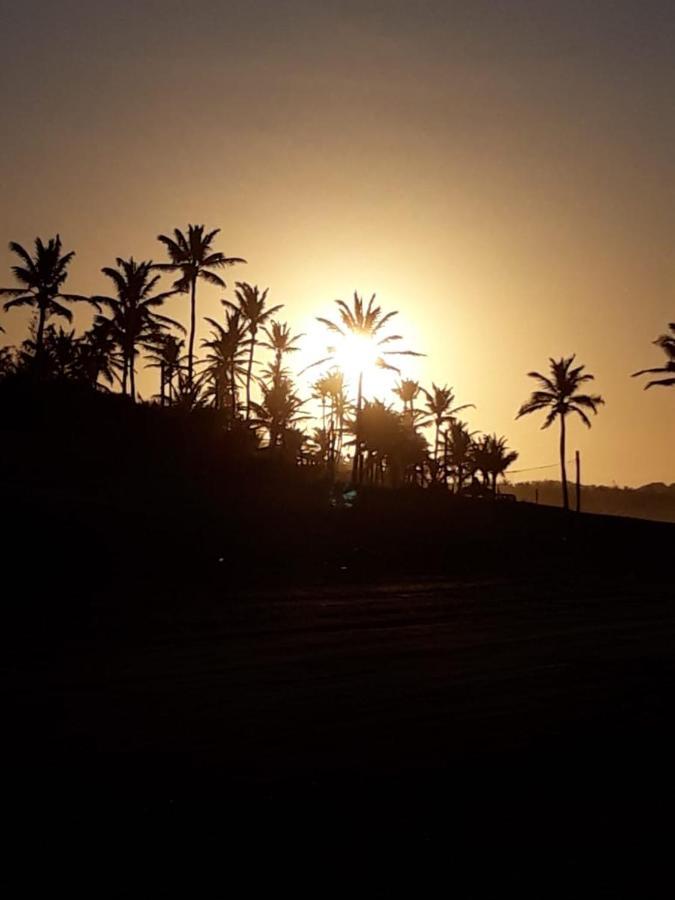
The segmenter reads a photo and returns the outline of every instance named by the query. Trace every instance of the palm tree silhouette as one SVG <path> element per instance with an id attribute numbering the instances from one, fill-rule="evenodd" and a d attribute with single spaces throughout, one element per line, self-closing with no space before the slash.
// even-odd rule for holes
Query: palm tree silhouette
<path id="1" fill-rule="evenodd" d="M 565 510 L 569 510 L 569 503 L 566 468 L 566 417 L 571 413 L 576 413 L 587 427 L 591 428 L 591 422 L 585 411 L 589 410 L 597 415 L 597 406 L 604 404 L 604 400 L 601 396 L 578 393 L 579 386 L 595 379 L 591 373 L 584 373 L 584 365 L 573 367 L 575 355 L 568 358 L 550 359 L 550 378 L 535 371 L 528 373 L 528 377 L 535 379 L 541 387 L 532 393 L 529 400 L 521 406 L 516 418 L 542 410 L 548 411 L 542 428 L 548 428 L 558 417 L 560 421 L 560 458 L 563 505 Z"/>
<path id="2" fill-rule="evenodd" d="M 257 286 L 252 286 L 244 282 L 236 282 L 236 304 L 228 300 L 221 301 L 224 306 L 239 313 L 245 322 L 250 336 L 248 365 L 246 379 L 246 419 L 250 419 L 251 405 L 251 385 L 254 356 L 258 330 L 264 326 L 284 304 L 265 309 L 268 288 L 261 292 Z"/>
<path id="3" fill-rule="evenodd" d="M 96 323 L 109 322 L 114 330 L 116 339 L 122 351 L 123 359 L 122 391 L 126 395 L 129 382 L 131 399 L 135 402 L 136 397 L 135 380 L 135 359 L 138 345 L 151 350 L 159 335 L 169 327 L 174 327 L 184 332 L 183 327 L 174 320 L 154 312 L 176 290 L 152 294 L 161 276 L 152 274 L 154 267 L 152 262 L 137 262 L 132 258 L 128 260 L 116 258 L 117 268 L 105 267 L 101 270 L 113 283 L 117 297 L 97 296 L 93 298 L 99 305 L 111 310 L 111 319 L 97 316 Z"/>
<path id="4" fill-rule="evenodd" d="M 304 333 L 293 335 L 288 324 L 289 323 L 271 320 L 269 327 L 266 325 L 262 325 L 262 330 L 268 340 L 260 343 L 260 346 L 273 351 L 275 355 L 275 364 L 281 369 L 282 360 L 284 355 L 289 353 L 296 352 L 300 349 L 297 343 L 301 338 L 305 336 Z"/>
<path id="5" fill-rule="evenodd" d="M 311 386 L 312 391 L 311 398 L 319 401 L 321 405 L 321 418 L 323 431 L 327 433 L 327 406 L 330 396 L 330 376 L 326 375 L 318 378 Z"/>
<path id="6" fill-rule="evenodd" d="M 218 409 L 222 409 L 227 399 L 233 421 L 237 416 L 238 409 L 237 390 L 237 380 L 246 376 L 245 360 L 246 348 L 249 343 L 246 339 L 247 325 L 243 322 L 239 311 L 226 311 L 226 321 L 225 326 L 210 318 L 205 319 L 213 328 L 211 339 L 202 342 L 202 346 L 210 351 L 206 357 L 207 371 L 213 383 L 214 406 Z"/>
<path id="7" fill-rule="evenodd" d="M 63 317 L 70 323 L 72 319 L 72 312 L 59 301 L 74 302 L 93 302 L 89 297 L 62 292 L 62 288 L 68 277 L 68 268 L 75 255 L 74 251 L 62 254 L 61 236 L 57 235 L 45 244 L 39 237 L 35 239 L 35 251 L 33 257 L 20 243 L 10 241 L 9 248 L 20 260 L 22 264 L 11 267 L 16 280 L 21 286 L 17 288 L 0 288 L 0 296 L 12 297 L 4 305 L 5 311 L 15 307 L 29 306 L 37 311 L 37 329 L 35 337 L 35 366 L 39 367 L 43 354 L 44 332 L 47 319 L 53 315 Z"/>
<path id="8" fill-rule="evenodd" d="M 393 311 L 383 314 L 380 306 L 375 306 L 376 295 L 374 293 L 366 306 L 356 291 L 351 308 L 344 300 L 335 300 L 339 310 L 341 325 L 323 317 L 316 317 L 327 329 L 345 339 L 348 335 L 361 336 L 372 342 L 377 352 L 376 365 L 383 368 L 399 372 L 386 358 L 393 356 L 422 356 L 423 354 L 408 350 L 400 351 L 381 349 L 396 341 L 402 340 L 402 335 L 392 334 L 380 337 L 384 327 L 399 311 Z M 361 445 L 359 425 L 363 400 L 363 369 L 360 369 L 358 379 L 355 430 L 355 449 L 352 467 L 352 482 L 357 483 L 361 464 Z M 336 348 L 329 348 L 329 355 L 312 365 L 319 365 L 335 358 Z"/>
<path id="9" fill-rule="evenodd" d="M 114 328 L 109 320 L 98 317 L 99 321 L 95 321 L 91 328 L 80 338 L 79 349 L 80 365 L 84 379 L 95 389 L 108 390 L 113 384 L 117 374 L 123 367 L 122 358 L 117 350 L 117 345 Z M 98 385 L 99 378 L 103 378 L 107 385 Z"/>
<path id="10" fill-rule="evenodd" d="M 391 390 L 403 401 L 403 412 L 412 412 L 414 401 L 418 395 L 421 389 L 418 382 L 410 379 L 403 379 Z"/>
<path id="11" fill-rule="evenodd" d="M 160 406 L 172 403 L 173 395 L 174 379 L 179 371 L 184 365 L 184 340 L 174 335 L 161 332 L 154 336 L 150 345 L 151 352 L 146 355 L 148 362 L 145 368 L 158 368 L 160 372 Z"/>
<path id="12" fill-rule="evenodd" d="M 466 424 L 457 420 L 450 422 L 445 434 L 444 451 L 446 470 L 450 470 L 453 476 L 454 486 L 454 493 L 462 495 L 465 481 L 470 470 L 475 432 L 470 432 Z"/>
<path id="13" fill-rule="evenodd" d="M 453 422 L 459 412 L 469 408 L 475 408 L 473 404 L 469 404 L 453 407 L 455 400 L 454 390 L 445 386 L 441 388 L 432 382 L 432 392 L 422 389 L 426 399 L 426 410 L 430 417 L 421 423 L 422 427 L 433 424 L 435 426 L 434 459 L 436 470 L 438 470 L 438 461 L 441 429 L 444 424 Z"/>
<path id="14" fill-rule="evenodd" d="M 506 471 L 518 458 L 518 452 L 507 449 L 507 438 L 493 434 L 483 436 L 473 444 L 472 459 L 474 469 L 480 472 L 483 476 L 485 487 L 495 496 L 497 492 L 497 482 L 499 477 L 504 475 Z"/>
<path id="15" fill-rule="evenodd" d="M 669 328 L 672 334 L 664 334 L 659 336 L 653 343 L 661 348 L 666 355 L 667 359 L 666 363 L 661 367 L 644 369 L 634 373 L 632 377 L 639 376 L 645 374 L 663 374 L 669 376 L 665 378 L 651 380 L 645 386 L 645 390 L 655 385 L 664 386 L 675 386 L 675 322 L 669 323 Z"/>
<path id="16" fill-rule="evenodd" d="M 197 280 L 202 280 L 225 289 L 226 284 L 214 270 L 246 262 L 243 258 L 225 256 L 222 252 L 213 250 L 213 241 L 220 232 L 220 228 L 205 233 L 205 226 L 189 224 L 186 235 L 179 229 L 174 229 L 174 236 L 159 235 L 157 239 L 165 245 L 170 259 L 170 263 L 157 263 L 153 266 L 159 270 L 176 272 L 180 270 L 181 276 L 174 283 L 174 288 L 183 293 L 190 292 L 190 325 L 188 351 L 188 381 L 192 384 L 194 364 L 194 348 L 196 325 L 196 296 Z"/>
<path id="17" fill-rule="evenodd" d="M 260 403 L 252 402 L 251 409 L 255 414 L 254 425 L 259 428 L 265 428 L 269 434 L 269 447 L 274 448 L 278 447 L 286 430 L 290 428 L 297 423 L 310 417 L 301 413 L 301 409 L 305 402 L 298 397 L 290 379 L 284 378 L 276 384 L 261 383 L 262 397 Z"/>

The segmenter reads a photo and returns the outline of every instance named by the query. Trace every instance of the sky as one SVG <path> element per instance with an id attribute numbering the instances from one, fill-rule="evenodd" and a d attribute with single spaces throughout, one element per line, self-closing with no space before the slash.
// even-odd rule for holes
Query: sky
<path id="1" fill-rule="evenodd" d="M 397 328 L 425 358 L 404 363 L 404 375 L 454 386 L 458 402 L 477 405 L 466 416 L 472 428 L 507 435 L 522 470 L 557 463 L 557 434 L 535 417 L 513 420 L 534 385 L 525 373 L 546 368 L 548 358 L 577 353 L 606 401 L 589 432 L 576 421 L 570 428 L 570 452 L 580 449 L 585 482 L 628 485 L 675 480 L 675 395 L 671 389 L 644 390 L 631 371 L 662 363 L 663 354 L 651 343 L 675 317 L 675 5 L 669 2 L 511 0 L 507 2 L 280 0 L 274 2 L 197 0 L 0 1 L 0 284 L 11 284 L 9 243 L 60 234 L 66 248 L 77 250 L 68 287 L 78 293 L 103 293 L 107 286 L 99 270 L 119 256 L 160 260 L 164 256 L 155 236 L 191 222 L 222 228 L 216 248 L 249 261 L 228 273 L 228 298 L 235 279 L 269 287 L 269 301 L 284 304 L 283 317 L 308 336 L 305 364 L 325 341 L 314 317 L 334 315 L 334 299 L 375 293 L 384 310 L 399 309 Z M 220 318 L 222 290 L 201 287 L 199 313 Z M 10 343 L 26 336 L 25 313 L 0 313 Z M 175 297 L 165 311 L 187 323 L 188 303 Z M 140 375 L 140 389 L 147 397 L 156 389 L 153 369 Z M 555 477 L 556 467 L 523 472 L 520 478 Z"/>

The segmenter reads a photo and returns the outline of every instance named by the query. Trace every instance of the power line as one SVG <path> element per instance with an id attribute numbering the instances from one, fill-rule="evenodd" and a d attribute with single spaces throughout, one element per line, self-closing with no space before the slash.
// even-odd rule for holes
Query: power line
<path id="1" fill-rule="evenodd" d="M 545 465 L 533 467 L 525 468 L 517 470 L 509 470 L 508 473 L 509 475 L 516 474 L 538 470 L 553 468 L 557 468 L 561 463 L 555 463 L 553 464 Z M 567 464 L 571 464 L 575 460 L 571 459 L 565 461 Z"/>

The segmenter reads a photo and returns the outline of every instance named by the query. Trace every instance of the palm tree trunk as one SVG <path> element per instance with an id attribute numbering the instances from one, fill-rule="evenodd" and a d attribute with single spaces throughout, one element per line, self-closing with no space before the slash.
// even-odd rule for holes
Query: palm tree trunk
<path id="1" fill-rule="evenodd" d="M 569 503 L 567 479 L 565 455 L 566 457 L 566 439 L 565 416 L 561 414 L 560 419 L 561 424 L 560 435 L 560 454 L 563 507 L 566 511 L 569 510 Z"/>
<path id="2" fill-rule="evenodd" d="M 190 330 L 188 354 L 188 383 L 191 390 L 193 382 L 193 366 L 194 346 L 196 327 L 196 276 L 193 276 L 191 283 L 191 303 Z"/>
<path id="3" fill-rule="evenodd" d="M 38 369 L 42 361 L 44 345 L 44 334 L 46 318 L 46 306 L 41 304 L 39 305 L 38 326 L 36 337 L 35 364 L 35 368 Z"/>
<path id="4" fill-rule="evenodd" d="M 160 404 L 162 408 L 165 406 L 165 383 L 166 379 L 165 372 L 165 365 L 163 361 L 160 361 Z"/>
<path id="5" fill-rule="evenodd" d="M 134 350 L 135 350 L 133 344 L 131 348 L 129 369 L 130 375 L 130 389 L 132 402 L 135 403 L 136 402 L 135 381 Z"/>
<path id="6" fill-rule="evenodd" d="M 122 387 L 122 392 L 123 396 L 127 396 L 128 372 L 128 351 L 124 348 Z"/>
<path id="7" fill-rule="evenodd" d="M 357 396 L 357 403 L 355 429 L 355 447 L 352 470 L 352 482 L 355 486 L 358 481 L 360 449 L 361 425 L 362 386 L 363 376 L 362 370 L 359 374 Z"/>
<path id="8" fill-rule="evenodd" d="M 248 421 L 250 417 L 250 404 L 251 406 L 250 393 L 253 361 L 254 357 L 255 341 L 256 332 L 252 329 L 251 334 L 251 340 L 248 365 L 247 370 L 246 395 L 246 420 Z"/>
<path id="9" fill-rule="evenodd" d="M 236 419 L 237 408 L 236 393 L 235 372 L 235 368 L 234 357 L 231 361 L 231 369 L 230 373 L 231 387 L 232 421 Z"/>

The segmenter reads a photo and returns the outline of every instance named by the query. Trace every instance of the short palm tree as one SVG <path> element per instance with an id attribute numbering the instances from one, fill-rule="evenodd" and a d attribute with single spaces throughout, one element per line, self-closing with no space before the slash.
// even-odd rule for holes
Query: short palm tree
<path id="1" fill-rule="evenodd" d="M 262 397 L 260 403 L 251 402 L 251 410 L 256 416 L 252 423 L 257 427 L 267 429 L 269 436 L 269 448 L 277 448 L 282 441 L 285 431 L 299 422 L 311 418 L 301 412 L 304 401 L 299 398 L 295 392 L 293 384 L 289 379 L 283 378 L 279 383 L 270 385 L 263 382 L 261 386 Z"/>
<path id="2" fill-rule="evenodd" d="M 421 414 L 420 410 L 415 408 L 414 403 L 421 390 L 419 383 L 417 381 L 409 379 L 402 379 L 392 390 L 401 400 L 403 404 L 403 408 L 404 418 L 411 427 L 415 427 L 416 418 Z"/>
<path id="3" fill-rule="evenodd" d="M 434 460 L 438 465 L 441 428 L 446 424 L 450 424 L 455 420 L 458 413 L 469 408 L 475 408 L 473 404 L 464 404 L 460 406 L 453 406 L 455 399 L 454 390 L 445 386 L 441 388 L 432 382 L 432 392 L 422 389 L 426 399 L 426 412 L 430 417 L 422 422 L 422 426 L 435 425 Z"/>
<path id="4" fill-rule="evenodd" d="M 597 407 L 605 402 L 601 396 L 579 393 L 579 387 L 583 384 L 594 380 L 594 375 L 583 372 L 585 365 L 573 366 L 575 355 L 568 358 L 550 359 L 550 377 L 535 371 L 528 373 L 540 386 L 520 408 L 516 418 L 538 411 L 548 411 L 542 428 L 547 428 L 558 418 L 560 422 L 560 458 L 563 504 L 565 510 L 569 510 L 569 503 L 566 468 L 566 419 L 569 414 L 576 413 L 587 427 L 592 427 L 587 411 L 597 414 Z"/>
<path id="5" fill-rule="evenodd" d="M 117 347 L 114 328 L 109 319 L 98 318 L 89 330 L 85 332 L 80 341 L 80 365 L 83 377 L 93 388 L 107 390 L 113 385 L 116 374 L 123 369 L 122 358 Z M 106 384 L 98 384 L 101 377 Z"/>
<path id="6" fill-rule="evenodd" d="M 451 421 L 445 433 L 445 445 L 444 450 L 446 470 L 451 472 L 454 480 L 454 493 L 462 494 L 465 481 L 470 470 L 475 432 L 470 432 L 467 425 L 459 420 Z"/>
<path id="7" fill-rule="evenodd" d="M 645 386 L 645 390 L 655 385 L 664 386 L 675 386 L 675 322 L 669 323 L 669 328 L 672 334 L 664 334 L 659 336 L 653 343 L 661 348 L 667 357 L 666 363 L 662 367 L 658 367 L 646 369 L 633 373 L 633 377 L 645 374 L 662 374 L 668 376 L 664 378 L 650 380 Z"/>
<path id="8" fill-rule="evenodd" d="M 230 408 L 232 419 L 236 418 L 238 410 L 237 389 L 237 382 L 246 376 L 245 362 L 247 343 L 246 337 L 247 329 L 246 323 L 242 321 L 239 311 L 227 311 L 225 326 L 210 318 L 205 319 L 213 328 L 210 339 L 203 341 L 202 346 L 209 351 L 206 357 L 207 366 L 206 370 L 211 380 L 215 407 L 220 410 L 227 404 Z"/>
<path id="9" fill-rule="evenodd" d="M 173 392 L 174 380 L 178 373 L 184 366 L 184 339 L 161 331 L 154 338 L 147 349 L 151 350 L 146 357 L 148 361 L 146 368 L 158 368 L 160 373 L 160 406 L 171 405 Z"/>
<path id="10" fill-rule="evenodd" d="M 95 321 L 99 325 L 107 321 L 114 330 L 116 340 L 122 352 L 123 360 L 122 390 L 125 395 L 129 383 L 131 400 L 135 402 L 136 395 L 135 382 L 135 359 L 139 346 L 150 349 L 156 344 L 158 336 L 172 326 L 184 332 L 183 326 L 173 320 L 154 311 L 175 291 L 153 293 L 161 276 L 152 274 L 153 262 L 137 262 L 132 258 L 128 260 L 116 258 L 117 267 L 105 267 L 101 270 L 113 283 L 116 293 L 116 297 L 98 296 L 93 298 L 97 304 L 108 309 L 111 314 L 110 319 L 99 315 Z"/>
<path id="11" fill-rule="evenodd" d="M 275 363 L 280 367 L 285 354 L 296 352 L 300 349 L 297 343 L 305 334 L 292 334 L 288 323 L 271 320 L 269 326 L 263 325 L 262 330 L 267 340 L 259 345 L 274 352 L 275 358 Z"/>
<path id="12" fill-rule="evenodd" d="M 250 336 L 249 347 L 249 356 L 246 379 L 246 418 L 250 419 L 251 407 L 251 389 L 252 371 L 258 330 L 264 327 L 277 311 L 281 309 L 283 304 L 265 309 L 268 288 L 261 292 L 258 287 L 242 282 L 237 282 L 235 295 L 237 303 L 227 300 L 221 301 L 225 307 L 239 313 L 245 323 Z"/>
<path id="13" fill-rule="evenodd" d="M 494 495 L 496 495 L 498 478 L 504 475 L 506 471 L 518 458 L 518 453 L 507 448 L 507 439 L 494 434 L 483 436 L 474 443 L 472 453 L 473 467 L 483 475 L 485 487 Z"/>
<path id="14" fill-rule="evenodd" d="M 74 250 L 63 254 L 60 236 L 58 234 L 45 244 L 40 238 L 35 238 L 35 250 L 33 256 L 19 243 L 11 241 L 9 248 L 19 258 L 20 264 L 12 267 L 13 274 L 20 287 L 12 288 L 0 288 L 0 296 L 12 297 L 4 305 L 5 311 L 17 307 L 31 307 L 37 312 L 37 328 L 35 334 L 35 364 L 39 366 L 43 353 L 45 324 L 50 316 L 59 316 L 71 322 L 73 313 L 61 302 L 93 302 L 90 298 L 76 294 L 64 293 L 62 289 L 68 277 L 68 268 L 75 255 Z"/>
<path id="15" fill-rule="evenodd" d="M 205 233 L 205 225 L 189 225 L 185 234 L 179 229 L 174 229 L 173 237 L 159 235 L 157 239 L 166 246 L 170 262 L 155 264 L 155 269 L 182 273 L 174 283 L 174 288 L 181 292 L 190 294 L 190 323 L 188 353 L 188 381 L 192 383 L 194 366 L 194 347 L 196 327 L 196 297 L 197 281 L 202 280 L 222 288 L 227 286 L 215 270 L 246 262 L 243 258 L 225 256 L 222 252 L 213 250 L 213 242 L 221 229 L 216 229 Z"/>

